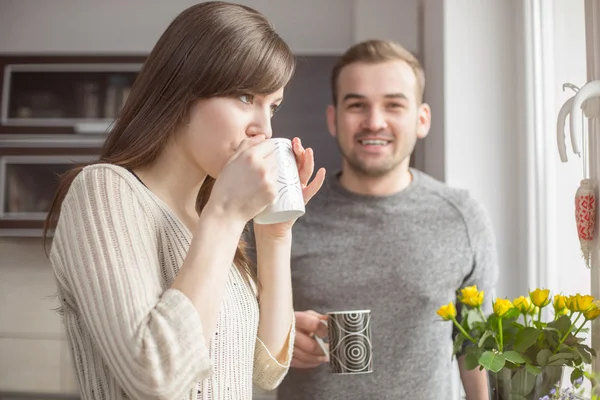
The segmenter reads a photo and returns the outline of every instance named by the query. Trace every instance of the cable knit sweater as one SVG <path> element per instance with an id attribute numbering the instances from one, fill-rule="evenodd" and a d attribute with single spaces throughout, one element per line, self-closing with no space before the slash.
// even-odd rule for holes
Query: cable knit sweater
<path id="1" fill-rule="evenodd" d="M 85 168 L 74 180 L 63 203 L 51 250 L 50 257 L 57 280 L 62 311 L 82 399 L 218 399 L 251 400 L 253 382 L 266 389 L 275 388 L 287 372 L 293 349 L 294 331 L 293 322 L 289 335 L 287 359 L 284 364 L 278 363 L 258 337 L 259 310 L 255 288 L 246 284 L 236 267 L 231 265 L 225 294 L 221 304 L 215 334 L 209 341 L 204 336 L 201 318 L 189 299 L 182 292 L 170 288 L 187 253 L 192 237 L 191 233 L 159 199 L 127 170 L 113 165 L 99 164 Z"/>

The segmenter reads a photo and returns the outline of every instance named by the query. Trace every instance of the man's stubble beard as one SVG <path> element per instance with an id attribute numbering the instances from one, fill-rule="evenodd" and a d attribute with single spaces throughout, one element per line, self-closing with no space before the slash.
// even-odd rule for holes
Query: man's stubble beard
<path id="1" fill-rule="evenodd" d="M 416 131 L 417 127 L 415 125 L 415 131 L 413 135 L 405 136 L 405 140 L 410 139 L 409 148 L 396 157 L 395 153 L 391 155 L 388 161 L 377 167 L 370 167 L 366 165 L 357 157 L 349 152 L 346 152 L 340 142 L 340 136 L 339 134 L 335 136 L 336 143 L 343 158 L 354 174 L 366 177 L 381 177 L 394 170 L 408 158 L 412 155 L 416 145 L 417 139 Z M 403 145 L 395 137 L 394 144 Z M 336 120 L 336 127 L 338 126 Z"/>

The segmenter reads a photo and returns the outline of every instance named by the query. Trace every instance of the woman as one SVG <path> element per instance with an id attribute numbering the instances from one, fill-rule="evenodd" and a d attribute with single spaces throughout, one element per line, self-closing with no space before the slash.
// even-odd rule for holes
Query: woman
<path id="1" fill-rule="evenodd" d="M 258 267 L 250 267 L 240 238 L 247 223 L 275 199 L 274 178 L 265 157 L 270 149 L 263 140 L 271 136 L 270 118 L 281 102 L 283 89 L 294 71 L 293 55 L 263 15 L 248 7 L 222 2 L 209 2 L 189 7 L 174 20 L 156 44 L 140 72 L 121 115 L 107 139 L 99 162 L 70 172 L 63 179 L 45 225 L 55 230 L 50 257 L 58 283 L 61 304 L 82 399 L 252 399 L 252 381 L 269 390 L 277 386 L 287 371 L 293 349 L 294 331 L 290 271 L 291 223 L 255 226 Z M 293 140 L 306 202 L 317 192 L 324 180 L 323 170 L 308 184 L 314 165 L 312 151 Z"/>

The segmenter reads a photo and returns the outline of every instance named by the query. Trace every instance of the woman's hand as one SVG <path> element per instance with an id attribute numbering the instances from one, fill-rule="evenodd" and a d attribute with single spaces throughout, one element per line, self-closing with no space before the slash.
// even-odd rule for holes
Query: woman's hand
<path id="1" fill-rule="evenodd" d="M 314 170 L 314 154 L 312 148 L 304 149 L 299 138 L 292 139 L 292 147 L 295 155 L 305 204 L 307 204 L 310 200 L 319 190 L 324 182 L 325 174 L 325 169 L 320 167 L 311 183 L 309 182 Z M 277 239 L 289 236 L 292 227 L 296 219 L 285 222 L 276 224 L 254 224 L 254 229 L 256 237 Z"/>
<path id="2" fill-rule="evenodd" d="M 269 157 L 272 148 L 265 142 L 265 135 L 257 135 L 242 141 L 219 175 L 214 184 L 209 201 L 206 208 L 219 213 L 222 218 L 232 219 L 243 226 L 252 218 L 263 210 L 275 200 L 277 194 L 276 177 L 276 171 L 273 167 L 273 157 Z"/>

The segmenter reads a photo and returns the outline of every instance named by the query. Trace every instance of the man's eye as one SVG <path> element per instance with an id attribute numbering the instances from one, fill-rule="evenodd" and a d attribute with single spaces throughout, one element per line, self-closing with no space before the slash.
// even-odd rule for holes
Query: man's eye
<path id="1" fill-rule="evenodd" d="M 393 108 L 402 108 L 404 107 L 403 104 L 399 103 L 390 103 L 388 106 L 388 107 Z"/>
<path id="2" fill-rule="evenodd" d="M 243 95 L 242 94 L 239 98 L 243 103 L 248 104 L 252 104 L 254 99 L 254 96 L 247 94 Z"/>
<path id="3" fill-rule="evenodd" d="M 359 103 L 353 103 L 349 105 L 348 104 L 348 108 L 353 109 L 358 109 L 363 108 L 363 104 Z"/>

